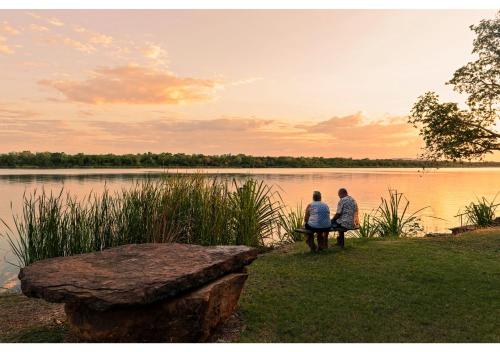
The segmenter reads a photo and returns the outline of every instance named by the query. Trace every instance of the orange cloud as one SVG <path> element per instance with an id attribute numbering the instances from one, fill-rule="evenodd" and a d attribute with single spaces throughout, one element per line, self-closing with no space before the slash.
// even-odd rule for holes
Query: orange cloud
<path id="1" fill-rule="evenodd" d="M 360 113 L 341 117 L 333 117 L 330 119 L 313 125 L 305 126 L 299 126 L 310 132 L 326 135 L 348 145 L 354 144 L 362 142 L 366 145 L 376 145 L 381 144 L 388 145 L 402 145 L 414 143 L 417 139 L 415 129 L 406 122 L 405 118 L 393 117 L 385 121 L 365 122 L 364 116 Z"/>
<path id="2" fill-rule="evenodd" d="M 101 68 L 94 70 L 92 76 L 83 81 L 65 80 L 40 80 L 39 84 L 56 89 L 60 92 L 70 101 L 92 104 L 175 104 L 197 102 L 210 100 L 214 98 L 216 88 L 221 84 L 216 80 L 185 77 L 179 77 L 167 71 L 132 65 L 112 68 Z"/>
<path id="3" fill-rule="evenodd" d="M 68 37 L 64 38 L 63 38 L 61 42 L 65 45 L 75 48 L 77 50 L 84 52 L 89 53 L 95 50 L 93 46 L 83 42 Z"/>
<path id="4" fill-rule="evenodd" d="M 257 155 L 323 156 L 328 157 L 336 156 L 361 158 L 366 157 L 374 158 L 381 157 L 416 157 L 420 147 L 420 139 L 416 133 L 406 130 L 401 134 L 401 125 L 382 122 L 363 124 L 359 117 L 346 119 L 343 121 L 352 120 L 354 125 L 344 124 L 344 135 L 335 136 L 321 131 L 308 131 L 316 126 L 293 126 L 287 122 L 268 119 L 225 117 L 208 120 L 185 120 L 161 119 L 136 122 L 88 121 L 89 126 L 93 131 L 93 136 L 99 138 L 92 144 L 104 149 L 125 152 L 135 152 L 140 150 L 163 151 L 167 150 L 176 152 L 218 154 L 230 152 Z M 316 124 L 321 125 L 329 120 Z M 357 123 L 363 128 L 358 129 Z"/>
<path id="5" fill-rule="evenodd" d="M 5 21 L 0 24 L 0 53 L 3 54 L 10 54 L 14 53 L 13 45 L 9 44 L 7 41 L 7 37 L 12 36 L 14 36 L 20 34 L 20 30 L 16 29 L 7 22 Z"/>
<path id="6" fill-rule="evenodd" d="M 45 32 L 50 30 L 46 27 L 41 25 L 35 24 L 30 24 L 30 27 L 29 27 L 32 31 L 39 32 Z"/>
<path id="7" fill-rule="evenodd" d="M 110 45 L 113 40 L 114 39 L 110 36 L 95 32 L 92 32 L 89 39 L 90 43 L 102 45 Z"/>
<path id="8" fill-rule="evenodd" d="M 11 119 L 15 119 L 30 118 L 34 117 L 39 116 L 39 113 L 29 110 L 25 110 L 21 109 L 13 108 L 4 104 L 0 104 L 0 117 L 4 122 Z"/>
<path id="9" fill-rule="evenodd" d="M 56 27 L 60 27 L 64 26 L 64 23 L 59 19 L 55 17 L 46 17 L 41 15 L 37 13 L 32 12 L 28 12 L 27 15 L 38 20 L 43 21 Z"/>
<path id="10" fill-rule="evenodd" d="M 28 111 L 0 105 L 0 148 L 4 150 L 57 150 L 69 152 L 97 152 L 130 153 L 147 151 L 158 152 L 162 151 L 209 154 L 242 153 L 254 155 L 332 156 L 363 158 L 392 157 L 417 157 L 421 141 L 416 133 L 411 133 L 399 123 L 374 122 L 365 124 L 352 117 L 342 121 L 353 120 L 353 125 L 344 125 L 338 133 L 317 131 L 315 127 L 330 123 L 332 119 L 314 125 L 298 127 L 284 121 L 260 118 L 224 117 L 202 120 L 166 118 L 132 122 L 117 122 L 93 119 L 93 112 L 78 113 L 81 118 L 68 121 L 61 119 L 48 119 Z"/>
<path id="11" fill-rule="evenodd" d="M 79 25 L 75 25 L 74 27 L 73 25 L 73 30 L 83 36 L 89 43 L 107 46 L 113 42 L 113 37 L 105 34 L 90 30 L 84 27 Z"/>
<path id="12" fill-rule="evenodd" d="M 51 18 L 47 18 L 46 21 L 52 25 L 58 27 L 64 26 L 64 23 L 60 20 L 58 18 L 52 17 Z"/>
<path id="13" fill-rule="evenodd" d="M 163 57 L 166 56 L 166 51 L 160 46 L 156 44 L 151 43 L 147 43 L 141 50 L 145 57 L 152 59 L 158 59 Z"/>
<path id="14" fill-rule="evenodd" d="M 7 54 L 12 54 L 14 51 L 7 43 L 6 37 L 0 36 L 0 53 Z"/>
<path id="15" fill-rule="evenodd" d="M 17 29 L 9 24 L 9 23 L 5 21 L 1 24 L 0 29 L 0 33 L 2 33 L 6 35 L 16 35 L 20 34 L 20 30 Z"/>

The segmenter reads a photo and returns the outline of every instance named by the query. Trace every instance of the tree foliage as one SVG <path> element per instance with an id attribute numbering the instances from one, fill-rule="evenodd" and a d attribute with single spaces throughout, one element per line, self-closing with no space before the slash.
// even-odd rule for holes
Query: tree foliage
<path id="1" fill-rule="evenodd" d="M 213 167 L 222 168 L 230 167 L 235 168 L 305 168 L 310 167 L 320 168 L 333 167 L 338 168 L 361 167 L 414 167 L 419 168 L 429 166 L 458 166 L 463 167 L 472 166 L 498 166 L 500 163 L 491 162 L 485 163 L 455 163 L 447 162 L 431 163 L 420 160 L 396 159 L 358 159 L 334 157 L 330 158 L 319 157 L 263 156 L 254 156 L 242 154 L 206 155 L 201 154 L 165 153 L 147 153 L 118 155 L 112 154 L 74 154 L 42 152 L 33 153 L 29 151 L 0 154 L 0 168 L 110 168 L 160 168 L 175 167 L 194 168 L 198 167 L 209 168 Z"/>
<path id="2" fill-rule="evenodd" d="M 433 92 L 428 92 L 421 96 L 414 105 L 409 118 L 409 122 L 419 129 L 426 146 L 425 158 L 436 160 L 445 159 L 452 160 L 471 159 L 481 159 L 487 154 L 500 149 L 500 134 L 496 129 L 500 114 L 500 10 L 494 19 L 480 21 L 479 25 L 471 25 L 471 29 L 477 35 L 473 42 L 473 49 L 472 53 L 476 55 L 477 59 L 456 70 L 452 78 L 447 84 L 452 85 L 454 90 L 467 96 L 466 104 L 467 108 L 463 109 L 459 107 L 458 103 L 450 102 L 441 103 L 437 94 Z"/>

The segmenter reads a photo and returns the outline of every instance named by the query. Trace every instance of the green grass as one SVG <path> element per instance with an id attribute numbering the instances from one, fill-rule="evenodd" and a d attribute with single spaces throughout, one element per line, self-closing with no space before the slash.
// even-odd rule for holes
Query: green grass
<path id="1" fill-rule="evenodd" d="M 0 293 L 0 342 L 61 342 L 68 341 L 68 328 L 64 321 L 65 319 L 63 305 L 50 303 L 40 299 L 31 299 L 16 293 Z"/>
<path id="2" fill-rule="evenodd" d="M 500 342 L 500 230 L 468 234 L 457 237 L 398 239 L 349 239 L 345 250 L 331 249 L 321 254 L 310 254 L 302 242 L 286 248 L 263 255 L 249 267 L 250 275 L 240 301 L 239 308 L 246 326 L 239 340 L 243 342 Z"/>
<path id="3" fill-rule="evenodd" d="M 0 342 L 11 343 L 19 342 L 24 343 L 56 343 L 65 342 L 65 337 L 67 333 L 67 328 L 65 324 L 60 326 L 46 326 L 29 329 L 7 336 L 2 340 Z"/>
<path id="4" fill-rule="evenodd" d="M 296 243 L 262 255 L 248 268 L 250 275 L 240 300 L 238 309 L 245 327 L 236 342 L 500 342 L 500 228 L 481 230 L 455 237 L 347 239 L 345 251 L 335 248 L 316 254 L 309 253 L 304 243 Z M 58 308 L 41 300 L 28 299 L 19 295 L 0 295 L 0 341 L 27 342 L 71 341 L 65 324 L 50 324 L 51 319 L 43 319 L 45 313 Z"/>

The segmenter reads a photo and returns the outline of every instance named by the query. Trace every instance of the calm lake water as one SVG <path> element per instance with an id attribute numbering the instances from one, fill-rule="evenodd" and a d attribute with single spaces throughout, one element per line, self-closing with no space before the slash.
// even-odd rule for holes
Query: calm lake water
<path id="1" fill-rule="evenodd" d="M 225 177 L 245 177 L 249 175 L 273 185 L 280 190 L 283 199 L 290 207 L 300 203 L 305 205 L 309 202 L 313 191 L 318 189 L 322 192 L 324 201 L 334 208 L 338 200 L 337 189 L 344 186 L 358 202 L 361 212 L 369 212 L 378 206 L 381 196 L 387 196 L 387 189 L 396 189 L 409 199 L 413 210 L 429 206 L 424 213 L 423 223 L 426 232 L 442 232 L 455 225 L 459 225 L 459 219 L 454 217 L 465 205 L 479 197 L 484 196 L 491 200 L 500 190 L 500 168 L 449 169 L 427 170 L 423 172 L 419 169 L 381 169 L 202 169 L 198 170 L 170 169 L 169 173 L 186 173 L 199 172 L 221 175 Z M 87 195 L 90 191 L 99 192 L 105 187 L 112 190 L 128 187 L 134 182 L 151 175 L 160 176 L 165 170 L 151 169 L 122 169 L 18 170 L 0 169 L 0 218 L 4 219 L 8 224 L 12 224 L 12 213 L 19 214 L 23 192 L 44 188 L 48 191 L 57 191 L 62 188 L 78 196 Z M 4 237 L 0 235 L 0 287 L 12 288 L 18 285 L 17 276 L 18 268 L 7 262 L 17 262 Z M 0 225 L 0 233 L 5 232 L 5 228 Z"/>

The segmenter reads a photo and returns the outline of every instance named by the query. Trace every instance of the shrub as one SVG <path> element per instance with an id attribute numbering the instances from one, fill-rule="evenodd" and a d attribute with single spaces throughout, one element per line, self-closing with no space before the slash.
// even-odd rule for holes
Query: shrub
<path id="1" fill-rule="evenodd" d="M 284 209 L 280 214 L 280 225 L 281 229 L 280 234 L 282 242 L 295 242 L 303 240 L 303 234 L 295 231 L 295 230 L 303 226 L 304 222 L 304 211 L 301 203 L 294 208 L 289 209 L 288 211 Z"/>
<path id="2" fill-rule="evenodd" d="M 378 234 L 383 237 L 388 236 L 392 236 L 396 237 L 403 236 L 413 236 L 423 230 L 421 224 L 421 219 L 419 215 L 426 207 L 420 209 L 409 214 L 409 209 L 410 203 L 403 193 L 398 193 L 397 190 L 389 190 L 389 199 L 381 198 L 381 203 L 376 211 L 376 215 L 374 218 L 374 222 L 377 227 Z"/>
<path id="3" fill-rule="evenodd" d="M 374 220 L 374 215 L 372 214 L 363 214 L 363 217 L 360 223 L 359 228 L 357 231 L 359 237 L 365 237 L 363 238 L 373 237 L 377 236 L 377 235 L 379 231 L 378 225 Z"/>
<path id="4" fill-rule="evenodd" d="M 125 244 L 151 242 L 155 243 L 176 242 L 206 245 L 245 245 L 261 247 L 270 245 L 279 238 L 282 203 L 278 193 L 264 183 L 250 179 L 239 182 L 235 180 L 231 183 L 216 178 L 199 175 L 184 176 L 176 175 L 157 180 L 149 179 L 136 183 L 131 187 L 111 194 L 106 190 L 100 195 L 92 193 L 80 201 L 62 190 L 56 194 L 36 191 L 23 195 L 24 201 L 21 216 L 13 215 L 14 225 L 12 229 L 2 220 L 7 229 L 4 234 L 20 264 L 24 266 L 41 259 L 90 252 Z"/>
<path id="5" fill-rule="evenodd" d="M 465 214 L 469 223 L 480 227 L 484 227 L 493 225 L 495 219 L 496 209 L 500 204 L 495 204 L 496 196 L 489 202 L 485 197 L 477 198 L 477 203 L 472 202 L 464 208 L 466 209 Z"/>

